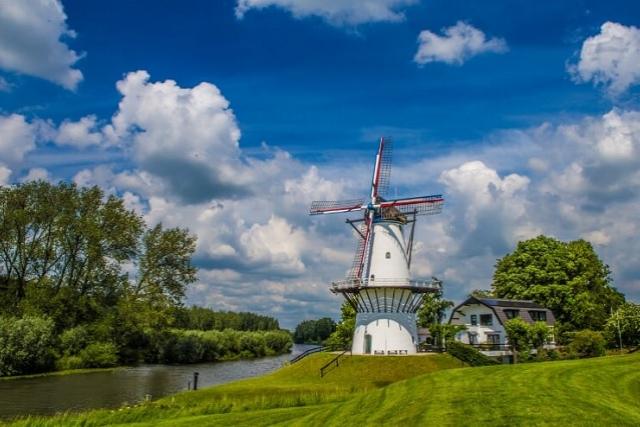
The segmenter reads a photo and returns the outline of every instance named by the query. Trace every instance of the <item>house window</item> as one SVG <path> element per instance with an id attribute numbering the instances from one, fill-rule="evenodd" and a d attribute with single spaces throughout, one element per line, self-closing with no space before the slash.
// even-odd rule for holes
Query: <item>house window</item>
<path id="1" fill-rule="evenodd" d="M 477 335 L 476 333 L 470 332 L 468 334 L 468 340 L 470 345 L 474 345 L 478 344 Z"/>
<path id="2" fill-rule="evenodd" d="M 483 326 L 492 326 L 492 315 L 490 314 L 481 314 L 480 317 L 480 324 Z"/>
<path id="3" fill-rule="evenodd" d="M 504 313 L 507 318 L 508 319 L 512 319 L 518 317 L 519 317 L 519 310 L 511 309 L 506 309 L 505 308 Z"/>
<path id="4" fill-rule="evenodd" d="M 486 334 L 488 344 L 499 344 L 500 342 L 500 335 L 498 334 Z"/>
<path id="5" fill-rule="evenodd" d="M 478 324 L 477 319 L 477 315 L 473 314 L 471 316 L 470 314 L 470 319 L 471 325 L 476 326 Z"/>
<path id="6" fill-rule="evenodd" d="M 545 311 L 529 311 L 529 314 L 532 320 L 535 321 L 543 321 L 543 322 L 547 320 L 546 313 Z"/>
<path id="7" fill-rule="evenodd" d="M 385 257 L 386 259 L 390 259 L 391 257 L 391 256 L 390 252 L 386 252 Z"/>

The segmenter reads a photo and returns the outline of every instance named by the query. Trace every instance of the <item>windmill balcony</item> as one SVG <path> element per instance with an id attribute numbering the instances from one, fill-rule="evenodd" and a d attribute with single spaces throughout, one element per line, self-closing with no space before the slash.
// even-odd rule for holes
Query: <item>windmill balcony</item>
<path id="1" fill-rule="evenodd" d="M 386 278 L 373 280 L 365 279 L 347 279 L 340 281 L 332 282 L 331 289 L 333 293 L 356 292 L 368 288 L 390 288 L 405 289 L 417 293 L 423 293 L 436 292 L 441 290 L 442 282 L 436 279 L 426 280 L 417 280 L 401 279 Z"/>

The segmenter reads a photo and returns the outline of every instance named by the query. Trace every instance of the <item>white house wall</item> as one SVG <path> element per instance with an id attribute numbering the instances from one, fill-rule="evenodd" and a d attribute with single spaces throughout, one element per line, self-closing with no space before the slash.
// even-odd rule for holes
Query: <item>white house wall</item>
<path id="1" fill-rule="evenodd" d="M 499 344 L 507 344 L 508 342 L 504 328 L 495 314 L 490 308 L 480 304 L 474 304 L 466 307 L 462 307 L 457 311 L 453 315 L 450 323 L 454 325 L 465 325 L 467 329 L 456 334 L 456 340 L 464 343 L 469 344 L 469 333 L 476 333 L 477 341 L 478 344 L 484 344 L 488 343 L 487 338 L 487 334 L 500 334 L 500 339 Z M 480 314 L 492 314 L 492 326 L 484 326 L 480 325 Z M 471 325 L 471 315 L 476 315 L 478 325 L 475 326 Z"/>

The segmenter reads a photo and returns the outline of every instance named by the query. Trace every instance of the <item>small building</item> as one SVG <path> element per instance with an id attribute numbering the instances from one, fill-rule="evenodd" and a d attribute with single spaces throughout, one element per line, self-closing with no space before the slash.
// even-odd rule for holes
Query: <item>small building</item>
<path id="1" fill-rule="evenodd" d="M 464 325 L 466 329 L 458 333 L 455 338 L 458 341 L 472 345 L 488 356 L 500 357 L 512 355 L 504 327 L 507 320 L 518 317 L 528 323 L 539 321 L 545 322 L 549 327 L 553 327 L 555 323 L 555 317 L 550 310 L 532 301 L 526 300 L 514 300 L 491 298 L 483 298 L 471 296 L 453 309 L 448 324 L 457 325 Z M 555 348 L 553 336 L 548 343 L 549 348 Z"/>

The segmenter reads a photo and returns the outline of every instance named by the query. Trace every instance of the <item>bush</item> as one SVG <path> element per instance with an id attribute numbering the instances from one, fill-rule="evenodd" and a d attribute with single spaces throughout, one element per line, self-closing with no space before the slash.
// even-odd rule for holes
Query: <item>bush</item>
<path id="1" fill-rule="evenodd" d="M 41 372 L 52 369 L 54 360 L 54 347 L 55 339 L 53 322 L 47 318 L 32 316 L 26 316 L 22 318 L 6 317 L 0 317 L 0 376 L 17 375 Z"/>
<path id="2" fill-rule="evenodd" d="M 582 330 L 574 334 L 573 339 L 569 345 L 569 352 L 574 353 L 581 358 L 603 356 L 605 353 L 605 340 L 603 336 L 600 332 L 589 330 Z"/>
<path id="3" fill-rule="evenodd" d="M 76 355 L 89 344 L 91 340 L 89 332 L 85 326 L 78 326 L 65 330 L 60 336 L 60 349 L 62 354 L 66 356 L 71 356 Z"/>
<path id="4" fill-rule="evenodd" d="M 105 342 L 94 343 L 81 350 L 78 356 L 81 359 L 83 368 L 99 368 L 112 367 L 118 364 L 117 348 L 113 343 Z"/>
<path id="5" fill-rule="evenodd" d="M 80 369 L 84 367 L 82 359 L 78 356 L 64 356 L 57 360 L 55 365 L 57 370 L 67 370 Z"/>
<path id="6" fill-rule="evenodd" d="M 482 366 L 499 364 L 499 362 L 486 356 L 470 345 L 451 340 L 447 342 L 446 347 L 448 353 L 471 366 Z"/>

